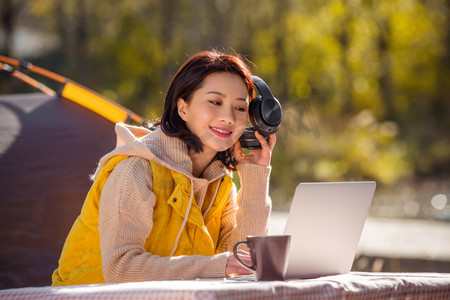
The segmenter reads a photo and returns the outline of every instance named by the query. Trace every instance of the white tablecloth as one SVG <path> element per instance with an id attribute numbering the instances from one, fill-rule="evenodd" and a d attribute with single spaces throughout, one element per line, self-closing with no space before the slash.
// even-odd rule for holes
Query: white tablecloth
<path id="1" fill-rule="evenodd" d="M 310 279 L 269 282 L 258 282 L 242 279 L 189 280 L 183 281 L 163 281 L 85 285 L 61 287 L 35 287 L 0 290 L 0 299 L 95 299 L 227 299 L 341 299 L 345 298 L 350 299 L 450 299 L 450 274 L 434 273 L 371 273 L 354 272 L 347 274 Z"/>

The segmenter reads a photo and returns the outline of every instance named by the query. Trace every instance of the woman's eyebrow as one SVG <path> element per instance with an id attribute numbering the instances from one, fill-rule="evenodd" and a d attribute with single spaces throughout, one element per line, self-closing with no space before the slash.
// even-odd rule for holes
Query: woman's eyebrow
<path id="1" fill-rule="evenodd" d="M 226 95 L 220 92 L 216 91 L 210 91 L 206 93 L 209 94 L 214 94 L 218 95 L 222 97 L 226 97 Z M 237 97 L 236 99 L 238 100 L 247 101 L 247 98 Z"/>

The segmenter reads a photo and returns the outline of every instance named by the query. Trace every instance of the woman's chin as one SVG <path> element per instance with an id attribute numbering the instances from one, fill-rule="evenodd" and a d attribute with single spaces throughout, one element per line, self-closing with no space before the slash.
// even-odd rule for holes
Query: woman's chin
<path id="1" fill-rule="evenodd" d="M 221 152 L 225 151 L 229 149 L 233 146 L 233 144 L 227 143 L 228 144 L 216 145 L 214 148 L 215 151 L 217 152 Z"/>

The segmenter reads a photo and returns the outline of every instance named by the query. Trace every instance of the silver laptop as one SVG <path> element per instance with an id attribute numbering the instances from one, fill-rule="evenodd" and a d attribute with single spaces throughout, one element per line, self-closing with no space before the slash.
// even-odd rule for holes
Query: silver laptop
<path id="1" fill-rule="evenodd" d="M 286 223 L 284 234 L 291 235 L 291 241 L 286 278 L 308 278 L 346 273 L 350 271 L 376 186 L 374 181 L 368 182 L 305 183 L 301 183 L 297 186 Z"/>

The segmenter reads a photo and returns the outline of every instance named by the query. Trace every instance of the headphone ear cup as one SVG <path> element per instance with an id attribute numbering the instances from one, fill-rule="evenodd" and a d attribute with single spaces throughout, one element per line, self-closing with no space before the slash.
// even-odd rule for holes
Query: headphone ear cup
<path id="1" fill-rule="evenodd" d="M 260 133 L 265 137 L 278 131 L 279 127 L 281 123 L 282 115 L 281 106 L 279 102 L 274 98 L 268 98 L 266 99 L 259 96 L 250 102 L 249 109 L 249 118 L 250 122 L 256 131 Z"/>
<path id="2" fill-rule="evenodd" d="M 259 128 L 259 124 L 261 116 L 260 115 L 260 104 L 262 100 L 262 98 L 261 96 L 257 96 L 250 102 L 249 107 L 249 120 L 251 124 L 254 127 L 251 129 L 256 130 L 260 129 Z"/>
<path id="3" fill-rule="evenodd" d="M 276 98 L 272 94 L 267 84 L 260 78 L 256 76 L 252 76 L 252 79 L 260 95 L 258 96 L 250 102 L 249 111 L 249 116 L 250 122 L 255 129 L 265 137 L 278 131 L 280 125 L 282 120 L 282 109 L 280 104 Z"/>
<path id="4" fill-rule="evenodd" d="M 255 134 L 256 130 L 252 127 L 247 127 L 239 139 L 241 146 L 241 147 L 246 148 L 251 150 L 254 149 L 260 149 L 262 148 L 260 143 L 258 139 L 256 138 Z M 267 137 L 264 138 L 267 140 Z"/>

